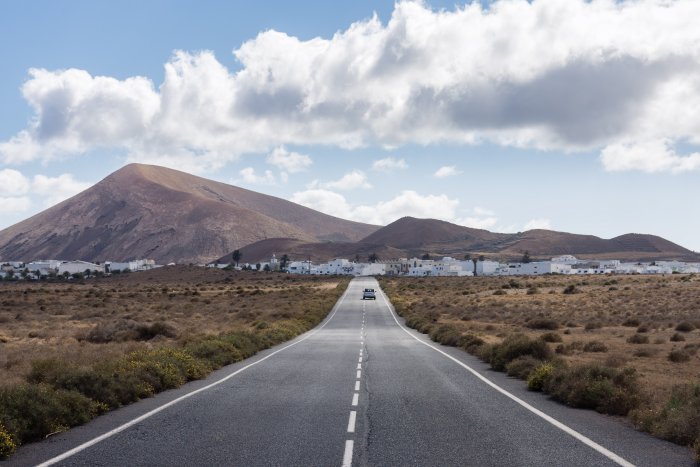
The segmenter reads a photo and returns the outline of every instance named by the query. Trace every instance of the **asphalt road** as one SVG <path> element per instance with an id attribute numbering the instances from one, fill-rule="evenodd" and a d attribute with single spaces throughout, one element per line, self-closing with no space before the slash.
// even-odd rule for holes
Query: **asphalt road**
<path id="1" fill-rule="evenodd" d="M 361 301 L 363 287 L 379 287 L 373 278 L 354 279 L 345 294 L 322 325 L 292 341 L 217 371 L 208 378 L 107 414 L 86 425 L 20 449 L 6 465 L 100 465 L 135 466 L 146 465 L 259 466 L 407 466 L 414 465 L 437 466 L 571 466 L 586 465 L 695 466 L 690 450 L 638 433 L 622 420 L 560 405 L 540 394 L 527 392 L 522 382 L 489 370 L 484 363 L 457 349 L 444 347 L 403 326 L 380 290 L 376 301 Z"/>

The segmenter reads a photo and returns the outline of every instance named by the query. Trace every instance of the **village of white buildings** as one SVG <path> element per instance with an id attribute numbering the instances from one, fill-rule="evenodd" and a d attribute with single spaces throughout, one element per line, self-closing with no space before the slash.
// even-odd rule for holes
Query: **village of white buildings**
<path id="1" fill-rule="evenodd" d="M 249 263 L 211 263 L 203 266 L 213 268 L 260 271 L 279 271 L 293 274 L 370 276 L 387 275 L 416 277 L 437 276 L 501 276 L 558 274 L 563 275 L 640 274 L 685 274 L 700 273 L 700 263 L 693 263 L 677 261 L 634 262 L 624 262 L 617 260 L 582 260 L 570 255 L 557 256 L 547 261 L 535 261 L 502 263 L 484 258 L 462 260 L 449 257 L 438 259 L 418 258 L 363 262 L 339 258 L 328 262 L 316 264 L 309 260 L 290 261 L 285 254 L 282 260 L 273 255 L 269 262 Z M 124 262 L 114 262 L 94 263 L 83 261 L 41 260 L 28 262 L 0 261 L 0 279 L 13 280 L 65 279 L 69 280 L 148 270 L 161 267 L 149 258 Z"/>

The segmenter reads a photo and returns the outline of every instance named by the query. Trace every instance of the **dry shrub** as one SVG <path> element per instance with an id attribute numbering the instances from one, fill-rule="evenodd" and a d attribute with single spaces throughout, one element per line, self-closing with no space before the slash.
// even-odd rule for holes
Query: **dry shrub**
<path id="1" fill-rule="evenodd" d="M 573 407 L 593 409 L 602 413 L 618 415 L 625 415 L 631 410 L 637 407 L 641 399 L 637 382 L 637 376 L 634 369 L 628 368 L 622 370 L 594 364 L 567 368 L 563 367 L 555 369 L 549 378 L 545 379 L 543 386 L 543 390 L 557 400 Z"/>
<path id="2" fill-rule="evenodd" d="M 527 355 L 540 360 L 547 360 L 553 357 L 552 352 L 549 348 L 546 343 L 538 339 L 531 339 L 525 335 L 521 334 L 512 334 L 504 339 L 501 343 L 491 346 L 488 356 L 488 361 L 493 368 L 498 371 L 505 371 L 507 364 L 519 357 Z"/>
<path id="3" fill-rule="evenodd" d="M 541 339 L 545 342 L 552 343 L 556 343 L 563 342 L 563 338 L 558 333 L 554 332 L 548 332 L 541 335 L 540 338 Z"/>
<path id="4" fill-rule="evenodd" d="M 506 373 L 510 376 L 527 380 L 533 370 L 542 364 L 541 360 L 535 358 L 530 355 L 524 355 L 513 360 L 506 365 Z"/>
<path id="5" fill-rule="evenodd" d="M 671 342 L 682 342 L 686 340 L 684 336 L 681 334 L 677 332 L 672 335 L 670 339 Z"/>
<path id="6" fill-rule="evenodd" d="M 697 442 L 700 435 L 700 386 L 692 384 L 674 386 L 668 401 L 659 409 L 650 409 L 638 410 L 632 413 L 632 418 L 639 427 L 661 438 L 683 445 L 690 445 Z"/>
<path id="7" fill-rule="evenodd" d="M 641 334 L 634 334 L 627 339 L 627 342 L 633 344 L 648 344 L 649 342 L 649 337 L 645 335 Z"/>
<path id="8" fill-rule="evenodd" d="M 681 350 L 672 350 L 668 355 L 668 360 L 674 363 L 684 363 L 690 361 L 691 355 L 687 350 L 683 349 Z"/>
<path id="9" fill-rule="evenodd" d="M 585 352 L 607 352 L 608 350 L 607 346 L 602 342 L 594 340 L 586 343 L 583 348 L 584 353 Z"/>
<path id="10" fill-rule="evenodd" d="M 676 326 L 675 330 L 681 332 L 690 332 L 694 330 L 695 326 L 691 323 L 687 321 L 683 321 Z"/>
<path id="11" fill-rule="evenodd" d="M 556 330 L 559 328 L 559 324 L 556 320 L 543 318 L 536 318 L 527 322 L 526 326 L 531 329 L 537 329 Z"/>

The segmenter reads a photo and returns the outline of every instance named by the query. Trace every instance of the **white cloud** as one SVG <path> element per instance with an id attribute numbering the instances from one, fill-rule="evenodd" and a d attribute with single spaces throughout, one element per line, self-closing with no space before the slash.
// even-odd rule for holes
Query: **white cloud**
<path id="1" fill-rule="evenodd" d="M 475 214 L 479 216 L 495 216 L 495 212 L 491 210 L 481 207 L 478 206 L 473 208 L 474 214 Z"/>
<path id="2" fill-rule="evenodd" d="M 274 174 L 268 170 L 265 171 L 264 175 L 258 175 L 253 167 L 248 167 L 243 169 L 239 172 L 242 177 L 244 182 L 249 184 L 266 185 L 274 185 L 276 181 Z"/>
<path id="3" fill-rule="evenodd" d="M 35 111 L 31 125 L 0 145 L 0 161 L 10 164 L 87 153 L 101 147 L 125 149 L 130 160 L 157 162 L 201 172 L 217 168 L 245 153 L 266 152 L 284 145 L 331 145 L 346 148 L 440 143 L 475 144 L 486 141 L 509 146 L 572 150 L 610 148 L 603 159 L 610 161 L 619 145 L 642 139 L 700 144 L 700 86 L 696 85 L 700 66 L 700 30 L 697 26 L 700 4 L 697 0 L 591 1 L 583 0 L 493 1 L 486 10 L 477 1 L 451 10 L 432 11 L 424 2 L 399 1 L 386 25 L 376 17 L 354 23 L 329 38 L 300 39 L 272 29 L 261 33 L 233 52 L 241 67 L 233 73 L 208 52 L 177 52 L 165 66 L 165 81 L 157 87 L 145 77 L 120 80 L 75 69 L 52 71 L 33 68 L 21 92 Z M 660 153 L 661 162 L 644 165 L 672 171 L 679 166 Z M 636 169 L 623 154 L 617 170 Z"/>
<path id="4" fill-rule="evenodd" d="M 24 212 L 28 210 L 31 206 L 31 200 L 26 196 L 10 197 L 6 197 L 0 196 L 0 213 L 11 213 Z M 1 228 L 5 226 L 0 226 Z"/>
<path id="5" fill-rule="evenodd" d="M 92 186 L 92 183 L 84 182 L 76 180 L 72 174 L 62 174 L 56 177 L 50 177 L 42 175 L 35 175 L 32 182 L 31 193 L 44 197 L 44 204 L 50 206 L 56 204 L 77 194 Z"/>
<path id="6" fill-rule="evenodd" d="M 296 173 L 307 169 L 313 162 L 309 156 L 295 152 L 288 151 L 282 146 L 274 149 L 267 158 L 267 163 L 290 173 Z"/>
<path id="7" fill-rule="evenodd" d="M 649 173 L 662 172 L 671 172 L 676 173 L 700 170 L 700 152 L 693 153 L 686 155 L 680 155 L 675 152 L 670 141 L 666 139 L 661 139 L 630 143 L 621 143 L 608 146 L 601 152 L 601 160 L 606 170 L 611 171 L 621 171 L 638 170 Z"/>
<path id="8" fill-rule="evenodd" d="M 382 171 L 389 172 L 391 171 L 407 169 L 408 166 L 404 158 L 399 159 L 391 157 L 381 159 L 373 161 L 372 169 L 376 171 Z"/>
<path id="9" fill-rule="evenodd" d="M 462 173 L 461 171 L 457 170 L 455 166 L 442 166 L 434 173 L 434 177 L 439 178 L 444 178 L 458 175 L 458 174 Z"/>
<path id="10" fill-rule="evenodd" d="M 2 169 L 0 172 L 0 195 L 11 195 L 24 194 L 30 189 L 30 181 L 19 171 L 12 169 Z"/>
<path id="11" fill-rule="evenodd" d="M 551 230 L 552 228 L 550 219 L 542 218 L 534 219 L 529 221 L 524 225 L 523 230 L 524 231 L 536 229 L 544 229 Z"/>
<path id="12" fill-rule="evenodd" d="M 356 189 L 360 188 L 365 189 L 371 188 L 372 186 L 369 182 L 365 173 L 356 169 L 343 175 L 340 179 L 333 181 L 322 183 L 317 180 L 312 181 L 307 188 L 313 189 L 314 188 L 319 188 L 332 189 L 344 191 Z"/>
<path id="13" fill-rule="evenodd" d="M 340 194 L 324 189 L 312 189 L 296 193 L 289 199 L 294 202 L 328 214 L 347 219 L 376 224 L 385 225 L 405 216 L 411 216 L 421 218 L 433 218 L 451 221 L 455 219 L 455 212 L 459 203 L 458 199 L 451 199 L 445 195 L 421 195 L 414 191 L 408 190 L 402 192 L 390 200 L 379 202 L 373 205 L 361 205 L 353 206 Z"/>
<path id="14" fill-rule="evenodd" d="M 480 229 L 485 229 L 489 230 L 493 229 L 496 225 L 498 221 L 498 217 L 467 217 L 457 221 L 458 224 L 473 228 Z"/>

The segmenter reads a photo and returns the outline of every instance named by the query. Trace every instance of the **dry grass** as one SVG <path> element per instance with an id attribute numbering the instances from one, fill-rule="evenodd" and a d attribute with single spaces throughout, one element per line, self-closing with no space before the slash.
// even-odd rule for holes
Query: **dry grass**
<path id="1" fill-rule="evenodd" d="M 184 342 L 193 336 L 225 332 L 254 330 L 279 321 L 300 319 L 311 304 L 325 306 L 329 311 L 337 296 L 335 286 L 345 280 L 255 272 L 242 273 L 192 267 L 171 267 L 153 271 L 128 274 L 97 280 L 87 280 L 82 283 L 14 283 L 0 282 L 0 385 L 11 385 L 25 381 L 33 360 L 51 357 L 82 365 L 118 357 L 128 352 Z"/>
<path id="2" fill-rule="evenodd" d="M 599 364 L 614 367 L 632 367 L 637 370 L 640 386 L 650 404 L 660 406 L 666 402 L 674 386 L 690 382 L 697 383 L 700 372 L 700 330 L 691 328 L 700 328 L 700 278 L 686 275 L 642 276 L 627 276 L 568 277 L 564 276 L 455 278 L 382 278 L 382 285 L 398 309 L 429 316 L 435 325 L 450 324 L 462 332 L 478 336 L 488 343 L 498 343 L 507 335 L 517 331 L 535 339 L 554 331 L 562 338 L 562 342 L 551 342 L 551 335 L 546 338 L 551 349 L 569 364 Z M 668 357 L 682 351 L 690 356 L 687 360 Z M 636 335 L 648 338 L 648 343 L 636 344 L 641 338 L 628 339 Z M 680 340 L 676 334 L 681 334 L 686 340 Z"/>

